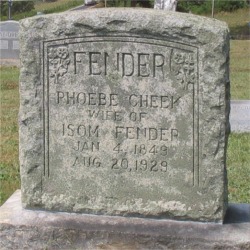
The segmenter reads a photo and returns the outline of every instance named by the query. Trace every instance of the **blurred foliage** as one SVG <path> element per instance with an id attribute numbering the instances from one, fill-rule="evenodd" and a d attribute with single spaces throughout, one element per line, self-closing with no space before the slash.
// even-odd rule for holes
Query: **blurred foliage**
<path id="1" fill-rule="evenodd" d="M 38 11 L 46 14 L 50 13 L 61 12 L 73 8 L 79 5 L 84 4 L 84 0 L 37 0 L 33 1 L 13 1 L 11 12 L 14 20 L 20 20 L 20 19 L 36 15 Z M 212 0 L 178 0 L 177 11 L 182 12 L 190 12 L 196 14 L 204 14 L 211 13 L 212 7 Z M 250 0 L 215 0 L 215 4 L 214 9 L 216 13 L 225 12 L 230 12 L 249 6 Z M 107 7 L 135 7 L 154 8 L 154 0 L 106 0 Z M 7 20 L 8 14 L 8 1 L 4 0 L 0 0 L 1 6 L 1 20 Z M 102 3 L 101 7 L 104 7 L 104 0 L 95 0 Z"/>
<path id="2" fill-rule="evenodd" d="M 19 13 L 28 12 L 35 9 L 35 6 L 34 1 L 12 1 L 11 10 L 11 14 L 14 15 Z M 8 13 L 9 5 L 8 1 L 4 1 L 2 0 L 0 2 L 1 16 L 8 16 Z"/>
<path id="3" fill-rule="evenodd" d="M 153 8 L 154 6 L 154 0 L 107 0 L 107 7 L 136 7 Z"/>
<path id="4" fill-rule="evenodd" d="M 36 0 L 34 1 L 24 1 L 18 2 L 24 4 L 21 9 L 20 7 L 18 11 L 17 11 L 12 8 L 16 7 L 14 5 L 12 6 L 11 15 L 12 19 L 18 21 L 21 19 L 34 16 L 39 13 L 42 14 L 47 14 L 61 12 L 65 11 L 80 5 L 84 4 L 84 0 Z M 1 5 L 1 20 L 3 21 L 8 20 L 8 4 L 6 0 L 0 0 L 1 4 L 3 7 L 3 9 Z M 27 4 L 26 6 L 26 2 L 32 3 L 28 5 Z M 12 3 L 16 5 L 16 1 Z M 26 8 L 26 10 L 25 10 L 22 8 Z"/>
<path id="5" fill-rule="evenodd" d="M 212 6 L 212 0 L 211 1 L 203 0 L 179 0 L 178 3 L 177 7 L 177 11 L 184 12 L 191 12 L 195 14 L 202 14 L 211 12 Z M 222 11 L 229 12 L 234 11 L 238 9 L 246 7 L 249 3 L 245 0 L 218 0 L 214 1 L 214 8 L 216 12 L 220 12 Z"/>
<path id="6" fill-rule="evenodd" d="M 215 18 L 222 21 L 226 22 L 228 24 L 230 31 L 231 39 L 241 40 L 246 39 L 246 40 L 250 40 L 250 35 L 249 16 L 249 8 L 244 8 L 231 12 L 222 12 L 216 13 Z M 250 49 L 249 45 L 246 46 L 246 51 L 250 51 L 249 49 Z M 250 65 L 250 64 L 249 60 L 246 65 Z M 238 49 L 242 49 L 241 45 Z"/>
<path id="7" fill-rule="evenodd" d="M 177 11 L 182 12 L 191 12 L 195 14 L 203 14 L 211 12 L 212 6 L 212 0 L 209 1 L 205 0 L 179 0 L 178 3 L 177 7 Z M 231 12 L 236 10 L 242 8 L 246 7 L 248 3 L 247 2 L 246 0 L 215 0 L 214 3 L 214 8 L 216 12 Z"/>

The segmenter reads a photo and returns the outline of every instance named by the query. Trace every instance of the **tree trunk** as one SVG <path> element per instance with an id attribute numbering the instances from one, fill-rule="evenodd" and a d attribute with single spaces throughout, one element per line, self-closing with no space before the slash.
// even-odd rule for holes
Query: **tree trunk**
<path id="1" fill-rule="evenodd" d="M 170 11 L 176 11 L 177 4 L 178 0 L 155 0 L 154 9 L 160 9 Z"/>

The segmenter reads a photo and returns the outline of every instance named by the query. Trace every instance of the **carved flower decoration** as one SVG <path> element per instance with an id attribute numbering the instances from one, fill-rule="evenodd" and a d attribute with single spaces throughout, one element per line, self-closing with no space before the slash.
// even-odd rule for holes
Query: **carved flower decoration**
<path id="1" fill-rule="evenodd" d="M 194 64 L 194 58 L 192 54 L 189 54 L 185 59 L 185 63 Z"/>
<path id="2" fill-rule="evenodd" d="M 54 83 L 58 83 L 58 81 L 59 77 L 63 76 L 68 70 L 68 66 L 70 62 L 68 49 L 66 46 L 63 46 L 55 48 L 50 48 L 48 52 L 48 55 L 50 59 L 49 62 L 50 66 L 51 64 L 50 71 L 50 77 L 54 78 Z"/>
<path id="3" fill-rule="evenodd" d="M 55 68 L 58 63 L 59 63 L 59 59 L 54 58 L 50 60 L 50 64 L 54 66 Z"/>
<path id="4" fill-rule="evenodd" d="M 54 70 L 50 70 L 50 77 L 55 77 L 56 73 L 56 71 Z"/>
<path id="5" fill-rule="evenodd" d="M 70 63 L 70 60 L 68 59 L 65 60 L 64 59 L 62 63 L 65 68 L 67 68 L 69 63 Z"/>
<path id="6" fill-rule="evenodd" d="M 175 62 L 175 63 L 180 64 L 182 64 L 183 63 L 185 58 L 183 53 L 175 53 L 174 58 L 173 58 Z"/>
<path id="7" fill-rule="evenodd" d="M 182 85 L 183 89 L 187 90 L 189 84 L 193 84 L 195 81 L 195 63 L 194 59 L 193 54 L 189 53 L 183 53 L 177 52 L 175 53 L 174 53 L 172 58 L 173 60 L 172 71 L 174 74 L 176 78 L 179 82 Z"/>
<path id="8" fill-rule="evenodd" d="M 49 57 L 52 58 L 56 58 L 57 56 L 57 49 L 53 48 L 50 48 L 48 54 Z"/>
<path id="9" fill-rule="evenodd" d="M 181 73 L 181 66 L 179 65 L 173 65 L 172 67 L 172 71 L 173 71 L 175 75 L 177 75 Z"/>
<path id="10" fill-rule="evenodd" d="M 63 58 L 63 59 L 67 58 L 68 54 L 69 55 L 68 51 L 66 47 L 59 47 L 57 50 L 57 54 L 59 58 Z"/>
<path id="11" fill-rule="evenodd" d="M 193 73 L 189 75 L 189 82 L 187 83 L 192 83 L 190 84 L 194 83 L 195 79 L 195 74 Z"/>
<path id="12" fill-rule="evenodd" d="M 189 55 L 186 56 L 184 64 L 184 69 L 188 71 L 189 73 L 193 71 L 194 71 L 194 61 L 193 56 L 189 54 Z"/>

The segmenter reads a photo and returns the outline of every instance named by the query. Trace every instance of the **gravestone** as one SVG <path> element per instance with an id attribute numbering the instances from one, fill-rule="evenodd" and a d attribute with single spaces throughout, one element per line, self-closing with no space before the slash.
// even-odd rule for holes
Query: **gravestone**
<path id="1" fill-rule="evenodd" d="M 227 205 L 227 189 L 225 163 L 226 148 L 229 129 L 229 95 L 228 64 L 229 38 L 227 26 L 222 22 L 202 17 L 178 13 L 170 13 L 151 10 L 119 9 L 94 10 L 80 12 L 41 16 L 22 20 L 20 36 L 22 68 L 20 78 L 20 156 L 22 187 L 22 200 L 24 208 L 37 208 L 56 211 L 158 218 L 172 218 L 182 220 L 207 221 L 222 222 Z"/>
<path id="2" fill-rule="evenodd" d="M 231 127 L 231 131 L 238 133 L 246 132 L 250 132 L 250 101 L 248 100 L 235 100 L 231 101 L 230 123 Z"/>
<path id="3" fill-rule="evenodd" d="M 3 21 L 5 22 L 0 22 L 0 63 L 3 64 L 16 64 L 15 60 L 16 61 L 19 61 L 19 37 L 18 39 L 19 33 L 19 22 L 15 21 Z"/>

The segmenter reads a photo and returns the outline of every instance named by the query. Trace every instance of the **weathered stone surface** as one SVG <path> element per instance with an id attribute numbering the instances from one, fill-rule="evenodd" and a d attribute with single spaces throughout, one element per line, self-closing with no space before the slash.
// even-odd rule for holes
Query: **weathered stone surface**
<path id="1" fill-rule="evenodd" d="M 59 213 L 29 210 L 21 208 L 20 191 L 17 191 L 0 209 L 0 249 L 7 249 L 97 249 L 187 249 L 235 249 L 250 249 L 250 204 L 235 204 L 229 205 L 229 209 L 226 218 L 226 224 L 203 223 L 197 222 L 180 222 L 169 220 L 162 220 L 135 218 L 128 218 L 112 216 L 99 216 L 78 214 L 59 212 Z"/>
<path id="2" fill-rule="evenodd" d="M 22 20 L 20 38 L 21 46 L 22 68 L 20 78 L 20 153 L 23 206 L 29 208 L 42 208 L 50 210 L 112 215 L 136 216 L 208 221 L 222 221 L 225 213 L 227 195 L 225 165 L 225 154 L 227 141 L 229 104 L 228 55 L 228 30 L 225 24 L 215 20 L 179 13 L 171 13 L 152 10 L 122 9 L 105 9 L 71 13 L 41 16 Z"/>
<path id="3" fill-rule="evenodd" d="M 19 33 L 19 22 L 10 20 L 8 21 L 0 22 L 0 64 L 7 65 L 19 65 L 19 39 L 18 41 Z"/>

